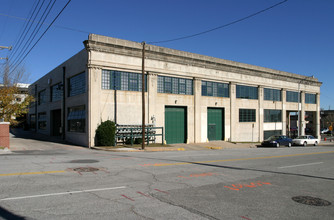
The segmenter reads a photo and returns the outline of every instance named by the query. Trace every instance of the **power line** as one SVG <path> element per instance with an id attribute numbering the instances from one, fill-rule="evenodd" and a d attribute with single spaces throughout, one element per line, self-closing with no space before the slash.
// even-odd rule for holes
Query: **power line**
<path id="1" fill-rule="evenodd" d="M 172 39 L 159 41 L 153 42 L 147 42 L 150 44 L 154 44 L 165 43 L 174 41 L 181 40 L 197 36 L 211 32 L 219 29 L 227 27 L 245 20 L 255 16 L 259 14 L 269 10 L 282 4 L 288 1 L 289 0 L 286 0 L 282 1 L 269 7 L 259 11 L 247 16 L 231 22 L 214 28 L 204 31 L 194 34 L 176 38 Z"/>
<path id="2" fill-rule="evenodd" d="M 21 53 L 16 57 L 15 61 L 12 61 L 12 65 L 10 66 L 15 66 L 15 65 L 20 59 L 27 50 L 33 41 L 40 30 L 42 26 L 42 24 L 46 19 L 50 13 L 56 1 L 57 0 L 53 0 L 53 3 L 52 2 L 52 0 L 50 0 L 49 3 L 41 16 L 39 21 L 30 35 L 28 39 L 24 45 L 21 50 Z M 50 7 L 51 2 L 53 4 Z M 43 22 L 42 20 L 43 18 Z"/>
<path id="3" fill-rule="evenodd" d="M 87 31 L 74 28 L 64 26 L 60 25 L 53 25 L 53 27 L 64 29 L 65 29 L 77 32 L 88 34 L 92 33 L 88 31 Z M 30 22 L 34 22 L 38 23 L 37 21 L 33 20 L 29 20 L 29 19 L 16 16 L 14 16 L 6 14 L 0 13 L 0 16 L 2 16 L 16 19 L 21 20 L 27 21 Z M 49 23 L 44 23 L 44 22 L 41 24 L 45 25 L 49 25 Z"/>
<path id="4" fill-rule="evenodd" d="M 26 22 L 25 25 L 24 29 L 20 35 L 19 39 L 18 40 L 14 45 L 14 49 L 10 56 L 14 56 L 19 49 L 23 42 L 26 36 L 30 30 L 32 24 L 30 24 L 30 26 L 29 25 L 29 22 Z M 40 0 L 38 0 L 37 4 L 35 6 L 33 11 L 30 16 L 29 21 L 34 15 L 36 10 L 37 9 L 40 2 Z M 37 11 L 37 14 L 35 16 L 36 17 L 38 13 Z M 29 26 L 29 27 L 30 28 L 27 27 Z M 26 29 L 28 28 L 28 30 Z"/>
<path id="5" fill-rule="evenodd" d="M 11 71 L 12 74 L 18 66 L 19 66 L 32 50 L 42 38 L 50 28 L 52 25 L 58 18 L 65 9 L 69 4 L 72 1 L 70 0 L 66 3 L 66 4 L 54 19 L 49 25 L 45 31 L 43 33 L 38 39 L 35 43 L 30 49 L 24 56 L 21 60 Z"/>

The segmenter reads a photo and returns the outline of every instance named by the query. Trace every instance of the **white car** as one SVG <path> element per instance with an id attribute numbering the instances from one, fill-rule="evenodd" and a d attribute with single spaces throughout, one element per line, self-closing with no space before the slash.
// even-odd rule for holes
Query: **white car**
<path id="1" fill-rule="evenodd" d="M 292 144 L 295 145 L 302 145 L 304 146 L 309 145 L 313 145 L 315 146 L 319 144 L 320 142 L 320 140 L 316 138 L 311 135 L 302 135 L 304 136 L 299 136 L 296 138 L 292 140 Z"/>
<path id="2" fill-rule="evenodd" d="M 321 130 L 321 134 L 324 134 L 330 130 L 327 128 Z"/>

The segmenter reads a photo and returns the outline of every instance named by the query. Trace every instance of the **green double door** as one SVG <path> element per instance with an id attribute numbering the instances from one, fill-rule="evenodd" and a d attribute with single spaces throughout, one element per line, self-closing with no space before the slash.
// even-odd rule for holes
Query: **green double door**
<path id="1" fill-rule="evenodd" d="M 181 143 L 185 143 L 187 138 L 187 108 L 185 107 L 170 107 L 166 106 L 165 109 L 165 139 L 167 143 L 168 144 Z"/>
<path id="2" fill-rule="evenodd" d="M 210 141 L 213 140 L 224 140 L 224 109 L 222 108 L 208 108 L 207 111 L 207 117 L 208 129 L 207 127 L 208 138 Z"/>

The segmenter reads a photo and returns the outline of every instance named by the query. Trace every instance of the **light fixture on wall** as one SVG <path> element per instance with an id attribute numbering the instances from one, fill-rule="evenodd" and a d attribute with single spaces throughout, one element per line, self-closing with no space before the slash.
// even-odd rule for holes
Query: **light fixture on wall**
<path id="1" fill-rule="evenodd" d="M 215 106 L 217 106 L 217 102 L 215 102 Z"/>
<path id="2" fill-rule="evenodd" d="M 175 104 L 177 104 L 177 100 L 175 100 Z"/>

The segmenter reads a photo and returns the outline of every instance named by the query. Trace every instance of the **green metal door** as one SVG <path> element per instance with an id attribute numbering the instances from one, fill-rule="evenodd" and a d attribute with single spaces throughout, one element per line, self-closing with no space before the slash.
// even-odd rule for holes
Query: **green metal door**
<path id="1" fill-rule="evenodd" d="M 180 143 L 184 143 L 186 142 L 187 134 L 187 122 L 186 107 L 167 107 L 166 105 L 165 110 L 165 137 L 167 144 Z"/>
<path id="2" fill-rule="evenodd" d="M 224 140 L 224 109 L 222 108 L 208 108 L 207 113 L 208 133 L 208 139 L 211 140 Z"/>

